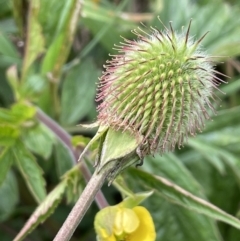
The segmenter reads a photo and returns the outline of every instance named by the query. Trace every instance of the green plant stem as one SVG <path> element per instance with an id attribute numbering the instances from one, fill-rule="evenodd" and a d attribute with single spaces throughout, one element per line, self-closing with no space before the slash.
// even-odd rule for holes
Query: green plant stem
<path id="1" fill-rule="evenodd" d="M 56 122 L 49 117 L 39 108 L 37 110 L 37 116 L 38 120 L 49 128 L 64 145 L 65 145 L 69 152 L 73 165 L 77 164 L 79 156 L 80 153 L 72 147 L 71 140 L 71 136 Z M 109 205 L 105 198 L 102 192 L 100 190 L 96 195 L 95 199 L 97 206 L 101 209 Z M 80 166 L 80 169 L 86 181 L 89 181 L 91 178 L 91 174 L 86 165 L 83 161 Z"/>
<path id="2" fill-rule="evenodd" d="M 69 241 L 72 236 L 75 230 L 81 221 L 89 207 L 93 201 L 95 197 L 95 196 L 102 186 L 106 178 L 106 177 L 109 173 L 109 169 L 105 168 L 107 169 L 103 170 L 99 173 L 94 173 L 84 190 L 67 218 L 59 231 L 54 239 L 54 241 Z"/>

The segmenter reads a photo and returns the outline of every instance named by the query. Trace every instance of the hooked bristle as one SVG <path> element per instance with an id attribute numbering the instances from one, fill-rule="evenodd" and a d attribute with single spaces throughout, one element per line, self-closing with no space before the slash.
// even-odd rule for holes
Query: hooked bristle
<path id="1" fill-rule="evenodd" d="M 176 145 L 180 148 L 189 135 L 195 135 L 197 131 L 201 131 L 204 125 L 204 120 L 210 117 L 208 110 L 215 112 L 214 108 L 210 101 L 213 99 L 213 90 L 218 88 L 218 86 L 222 80 L 214 75 L 218 73 L 213 69 L 212 60 L 206 53 L 201 50 L 199 45 L 205 35 L 197 41 L 193 41 L 189 35 L 191 22 L 185 34 L 178 34 L 174 32 L 170 22 L 170 31 L 165 27 L 165 31 L 161 31 L 151 26 L 148 33 L 140 28 L 131 31 L 138 37 L 138 41 L 129 40 L 124 38 L 120 45 L 115 45 L 115 49 L 119 51 L 119 55 L 114 55 L 112 59 L 105 64 L 105 71 L 100 79 L 99 90 L 96 100 L 101 102 L 98 107 L 98 120 L 100 124 L 109 126 L 117 130 L 128 130 L 136 136 L 143 136 L 142 147 L 148 155 L 158 151 L 162 153 L 168 151 L 172 151 Z"/>

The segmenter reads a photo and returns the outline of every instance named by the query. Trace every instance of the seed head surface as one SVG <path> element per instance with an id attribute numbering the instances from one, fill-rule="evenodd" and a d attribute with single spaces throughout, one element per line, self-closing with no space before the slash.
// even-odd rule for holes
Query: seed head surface
<path id="1" fill-rule="evenodd" d="M 194 135 L 203 128 L 205 119 L 209 119 L 209 110 L 215 112 L 214 108 L 211 102 L 214 98 L 213 89 L 218 89 L 217 87 L 222 80 L 216 76 L 217 71 L 213 67 L 211 56 L 208 56 L 201 48 L 200 43 L 204 36 L 195 42 L 189 35 L 191 21 L 186 32 L 179 34 L 173 31 L 171 23 L 169 31 L 165 26 L 165 30 L 161 31 L 151 26 L 148 33 L 140 28 L 132 31 L 138 38 L 137 42 L 123 38 L 119 46 L 115 45 L 120 54 L 113 56 L 107 63 L 98 87 L 99 91 L 96 100 L 100 102 L 98 109 L 98 120 L 101 125 L 106 125 L 117 130 L 121 129 L 123 131 L 128 130 L 137 137 L 142 135 L 142 145 L 147 155 L 157 152 L 163 153 L 167 151 L 172 151 L 176 145 L 180 148 L 189 135 Z"/>

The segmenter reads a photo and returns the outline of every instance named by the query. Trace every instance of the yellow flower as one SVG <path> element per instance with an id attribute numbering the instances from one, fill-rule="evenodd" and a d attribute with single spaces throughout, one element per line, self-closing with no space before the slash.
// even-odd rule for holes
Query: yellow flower
<path id="1" fill-rule="evenodd" d="M 136 206 L 132 208 L 127 208 L 122 205 L 117 205 L 115 206 L 107 207 L 98 212 L 95 218 L 94 224 L 97 235 L 97 240 L 100 241 L 155 241 L 156 235 L 154 224 L 151 216 L 147 209 L 141 206 Z"/>

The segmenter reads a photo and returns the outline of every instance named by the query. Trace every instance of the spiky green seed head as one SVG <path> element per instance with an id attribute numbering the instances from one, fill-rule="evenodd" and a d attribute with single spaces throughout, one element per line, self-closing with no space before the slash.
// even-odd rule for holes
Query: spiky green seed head
<path id="1" fill-rule="evenodd" d="M 123 38 L 124 42 L 117 48 L 119 55 L 114 55 L 112 59 L 105 66 L 105 71 L 100 79 L 99 90 L 97 101 L 101 101 L 98 107 L 99 114 L 98 117 L 99 124 L 123 131 L 128 130 L 137 137 L 142 137 L 141 149 L 143 149 L 145 154 L 152 154 L 156 152 L 172 151 L 176 145 L 180 148 L 189 135 L 195 135 L 196 131 L 202 129 L 204 125 L 204 120 L 210 118 L 207 109 L 214 111 L 211 101 L 213 97 L 213 89 L 217 87 L 221 80 L 215 76 L 216 71 L 214 69 L 210 57 L 200 48 L 200 43 L 204 36 L 196 42 L 188 36 L 191 22 L 185 34 L 179 34 L 174 32 L 171 25 L 169 30 L 165 27 L 164 32 L 151 27 L 148 33 L 139 28 L 132 32 L 138 37 L 138 41 L 133 41 Z"/>

